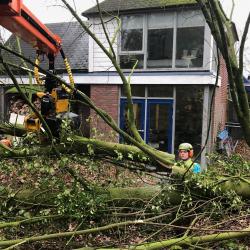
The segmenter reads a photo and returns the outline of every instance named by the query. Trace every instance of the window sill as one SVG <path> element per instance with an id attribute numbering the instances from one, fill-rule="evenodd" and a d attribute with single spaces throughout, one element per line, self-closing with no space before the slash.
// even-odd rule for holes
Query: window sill
<path id="1" fill-rule="evenodd" d="M 208 69 L 203 67 L 198 67 L 200 68 L 157 68 L 139 69 L 135 69 L 134 72 L 153 72 L 157 71 L 162 72 L 186 72 L 199 71 L 203 72 L 202 71 L 210 72 L 209 71 Z M 122 71 L 126 73 L 127 72 L 131 73 L 131 69 L 122 69 Z"/>

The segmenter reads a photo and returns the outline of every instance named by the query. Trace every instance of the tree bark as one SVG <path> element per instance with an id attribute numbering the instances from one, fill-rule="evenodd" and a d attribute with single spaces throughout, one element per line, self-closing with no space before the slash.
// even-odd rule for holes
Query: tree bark
<path id="1" fill-rule="evenodd" d="M 0 124 L 0 134 L 5 134 L 14 136 L 21 137 L 25 136 L 27 132 L 25 130 L 23 127 L 24 126 L 14 125 L 16 126 L 9 124 Z"/>
<path id="2" fill-rule="evenodd" d="M 88 153 L 88 147 L 91 146 L 95 153 L 100 154 L 105 154 L 109 155 L 113 157 L 118 157 L 118 153 L 122 153 L 122 158 L 139 162 L 148 163 L 153 161 L 142 151 L 136 147 L 131 145 L 115 143 L 103 141 L 96 139 L 92 139 L 75 135 L 71 138 L 70 142 L 66 140 L 65 142 L 59 143 L 56 146 L 61 153 L 66 153 L 67 151 L 74 152 L 83 152 Z M 49 154 L 53 153 L 50 148 L 46 145 L 37 145 L 27 150 L 24 148 L 18 150 L 18 149 L 8 153 L 0 148 L 0 156 L 4 157 L 19 156 L 21 157 L 26 156 Z M 25 136 L 27 132 L 22 125 L 16 126 L 5 124 L 0 124 L 0 133 L 5 134 L 16 136 Z M 157 151 L 157 154 L 166 159 L 170 166 L 174 164 L 175 160 L 175 155 L 171 154 L 161 151 Z M 64 147 L 66 143 L 67 147 Z"/>
<path id="3" fill-rule="evenodd" d="M 133 203 L 135 200 L 142 201 L 150 201 L 150 200 L 163 192 L 170 204 L 178 204 L 182 201 L 181 191 L 172 190 L 168 191 L 160 186 L 148 186 L 150 187 L 134 188 L 110 188 L 106 190 L 109 195 L 107 198 L 107 202 L 112 202 L 113 206 L 116 203 L 126 199 L 126 205 L 130 199 Z M 250 229 L 249 227 L 245 229 L 237 232 L 222 232 L 200 236 L 187 236 L 186 234 L 182 237 L 167 240 L 163 240 L 159 242 L 154 242 L 122 249 L 160 249 L 175 245 L 183 246 L 201 243 L 213 242 L 249 236 L 250 234 Z M 89 229 L 71 232 L 63 232 L 38 236 L 34 236 L 29 238 L 16 239 L 12 240 L 4 240 L 0 241 L 0 247 L 5 247 L 20 244 L 53 239 L 64 237 L 70 237 L 74 235 L 82 235 L 92 233 L 96 233 L 118 227 L 140 224 L 145 224 L 153 219 L 147 219 L 122 222 L 121 223 L 111 224 L 97 228 L 93 228 Z M 27 202 L 41 206 L 45 203 L 41 201 L 37 191 L 31 190 L 24 190 L 17 193 L 13 199 L 15 199 L 23 205 Z M 48 193 L 41 192 L 42 198 L 48 202 L 50 201 L 53 205 L 53 197 L 48 198 Z M 6 225 L 8 227 L 16 226 L 22 224 L 22 222 L 13 222 Z M 2 200 L 4 195 L 9 200 L 8 194 L 1 191 L 0 196 Z M 249 193 L 248 198 L 250 197 L 250 184 L 248 188 Z M 117 250 L 122 248 L 109 248 Z M 95 249 L 105 249 L 103 248 L 92 248 Z M 103 190 L 99 190 L 99 192 L 103 192 Z M 84 250 L 88 248 L 80 248 Z"/>
<path id="4" fill-rule="evenodd" d="M 178 188 L 168 183 L 166 183 L 161 186 L 157 185 L 152 186 L 120 188 L 111 188 L 103 189 L 95 188 L 96 195 L 107 195 L 107 199 L 106 202 L 114 201 L 131 200 L 141 200 L 148 201 L 160 194 L 164 194 L 162 199 L 167 201 L 173 205 L 180 204 L 184 190 L 184 186 L 180 184 Z M 53 190 L 36 190 L 24 189 L 17 192 L 13 198 L 16 201 L 30 204 L 30 203 L 39 205 L 44 204 L 44 205 L 53 206 L 53 202 L 59 191 L 57 190 L 51 191 Z M 229 178 L 227 180 L 225 179 L 220 182 L 216 184 L 220 190 L 221 196 L 225 192 L 229 191 L 233 191 L 247 201 L 250 201 L 250 179 L 239 179 L 236 181 Z M 188 187 L 192 196 L 196 199 L 198 199 L 194 197 L 204 198 L 205 200 L 216 197 L 218 194 L 211 191 L 212 188 L 216 183 L 212 180 L 208 180 L 210 183 L 210 187 L 208 186 L 206 190 L 202 187 L 197 187 L 196 183 L 191 183 Z M 7 188 L 1 187 L 0 196 L 0 200 L 9 199 L 9 192 Z"/>
<path id="5" fill-rule="evenodd" d="M 234 32 L 234 25 L 230 19 L 226 16 L 224 11 L 219 1 L 217 0 L 209 0 L 205 1 L 201 0 L 196 0 L 200 7 L 205 17 L 207 23 L 210 28 L 211 32 L 222 55 L 225 61 L 227 70 L 229 85 L 234 107 L 245 138 L 248 145 L 250 146 L 250 108 L 246 90 L 243 81 L 243 65 L 244 47 L 250 23 L 250 13 L 247 18 L 243 35 L 240 45 L 239 61 L 234 46 L 236 42 Z"/>
<path id="6" fill-rule="evenodd" d="M 148 243 L 142 245 L 136 246 L 132 246 L 125 248 L 89 248 L 85 247 L 74 250 L 127 250 L 131 249 L 140 250 L 149 250 L 162 249 L 166 249 L 166 247 L 181 246 L 192 246 L 196 244 L 212 242 L 216 242 L 226 240 L 239 238 L 246 237 L 250 235 L 250 227 L 249 227 L 237 232 L 229 232 L 210 234 L 202 236 L 185 236 L 177 238 L 175 238 L 167 240 L 163 240 L 158 242 Z"/>

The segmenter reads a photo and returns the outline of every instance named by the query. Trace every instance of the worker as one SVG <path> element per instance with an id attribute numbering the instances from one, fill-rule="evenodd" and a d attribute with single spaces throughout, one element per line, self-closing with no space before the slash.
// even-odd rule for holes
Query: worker
<path id="1" fill-rule="evenodd" d="M 194 163 L 192 159 L 194 153 L 193 146 L 189 143 L 181 143 L 178 148 L 178 153 L 179 161 L 174 165 L 176 166 L 183 167 L 187 169 L 188 170 L 192 171 L 194 173 L 199 173 L 201 172 L 201 168 L 199 164 L 198 163 Z"/>

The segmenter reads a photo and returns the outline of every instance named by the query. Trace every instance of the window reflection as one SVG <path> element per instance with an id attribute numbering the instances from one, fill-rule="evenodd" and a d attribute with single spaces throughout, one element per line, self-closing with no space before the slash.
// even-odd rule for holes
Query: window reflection
<path id="1" fill-rule="evenodd" d="M 134 100 L 133 106 L 133 110 L 134 114 L 135 122 L 136 127 L 141 137 L 144 139 L 144 105 L 142 102 L 138 103 L 135 101 Z M 121 129 L 125 131 L 127 133 L 132 137 L 134 137 L 134 136 L 129 127 L 128 107 L 127 103 L 126 103 L 121 110 Z M 124 144 L 124 140 L 122 137 L 121 140 Z"/>
<path id="2" fill-rule="evenodd" d="M 120 58 L 120 67 L 123 69 L 130 69 L 134 68 L 134 67 L 137 61 L 137 64 L 135 68 L 138 69 L 142 69 L 143 67 L 143 60 L 144 56 L 142 55 L 121 55 Z"/>
<path id="3" fill-rule="evenodd" d="M 133 15 L 129 16 L 123 16 L 122 19 L 122 24 L 121 43 L 121 50 L 124 51 L 140 51 L 142 50 L 143 30 L 143 17 L 139 15 Z"/>
<path id="4" fill-rule="evenodd" d="M 167 68 L 172 67 L 172 60 L 173 38 L 173 29 L 155 29 L 153 30 L 149 30 L 148 33 L 148 54 L 147 67 L 150 68 L 158 68 L 165 67 Z"/>
<path id="5" fill-rule="evenodd" d="M 145 86 L 143 85 L 132 85 L 130 86 L 131 88 L 131 93 L 133 97 L 145 97 Z M 121 92 L 121 96 L 125 97 L 126 96 L 125 91 L 122 85 Z"/>
<path id="6" fill-rule="evenodd" d="M 159 150 L 166 151 L 168 148 L 168 139 L 169 141 L 168 135 L 169 125 L 170 127 L 168 116 L 169 116 L 168 112 L 168 108 L 169 104 L 149 104 L 149 133 L 148 144 L 152 147 Z"/>
<path id="7" fill-rule="evenodd" d="M 142 42 L 143 30 L 141 29 L 135 30 L 137 29 L 131 29 L 129 30 L 123 30 L 122 33 L 122 41 L 121 45 L 122 51 L 141 51 L 142 49 Z"/>
<path id="8" fill-rule="evenodd" d="M 192 144 L 196 153 L 198 153 L 201 147 L 202 122 L 203 108 L 203 96 L 204 88 L 201 86 L 186 86 L 182 85 L 176 87 L 176 111 L 175 142 L 175 150 L 177 150 L 178 145 L 183 142 L 188 142 Z"/>
<path id="9" fill-rule="evenodd" d="M 152 86 L 148 86 L 148 97 L 173 97 L 173 86 L 171 85 L 152 85 L 154 86 L 150 85 Z"/>
<path id="10" fill-rule="evenodd" d="M 204 16 L 200 10 L 186 10 L 179 12 L 174 12 L 154 13 L 142 15 L 131 15 L 122 17 L 122 23 L 120 57 L 121 67 L 125 69 L 131 69 L 134 65 L 133 61 L 137 59 L 139 60 L 139 64 L 137 68 L 142 69 L 146 64 L 146 68 L 196 68 L 203 67 L 205 23 Z M 176 44 L 174 44 L 174 34 L 176 31 Z M 173 53 L 175 56 L 175 65 L 173 65 Z M 144 48 L 143 44 L 147 44 L 147 48 Z M 144 59 L 148 61 L 144 64 Z"/>
<path id="11" fill-rule="evenodd" d="M 177 31 L 177 40 L 176 61 L 176 67 L 187 68 L 198 67 L 202 67 L 203 65 L 203 57 L 204 31 L 204 27 L 186 27 L 184 28 L 178 28 Z"/>

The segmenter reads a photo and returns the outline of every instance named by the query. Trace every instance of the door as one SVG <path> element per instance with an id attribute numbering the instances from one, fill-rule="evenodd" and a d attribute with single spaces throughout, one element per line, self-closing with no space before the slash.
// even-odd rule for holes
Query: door
<path id="1" fill-rule="evenodd" d="M 141 136 L 146 142 L 146 143 L 155 148 L 163 151 L 172 152 L 172 138 L 173 116 L 173 100 L 163 99 L 133 99 L 133 108 L 135 116 L 135 120 L 136 126 Z M 127 117 L 126 113 L 127 107 L 127 99 L 121 99 L 120 108 L 120 128 L 127 132 L 131 134 L 128 129 L 127 122 Z M 120 143 L 125 141 L 120 137 Z"/>
<path id="2" fill-rule="evenodd" d="M 146 139 L 146 143 L 153 147 L 153 148 L 158 149 L 163 151 L 172 152 L 172 137 L 173 115 L 173 100 L 155 99 L 147 99 L 147 114 Z"/>
<path id="3" fill-rule="evenodd" d="M 145 131 L 144 127 L 145 123 L 144 124 L 145 118 L 145 100 L 143 99 L 133 99 L 133 109 L 135 117 L 135 121 L 136 127 L 142 138 L 145 139 Z M 129 131 L 128 127 L 127 112 L 127 100 L 125 99 L 121 99 L 120 108 L 120 128 L 122 129 L 129 134 L 131 134 Z M 120 138 L 120 141 L 123 142 L 123 140 L 124 139 Z"/>

